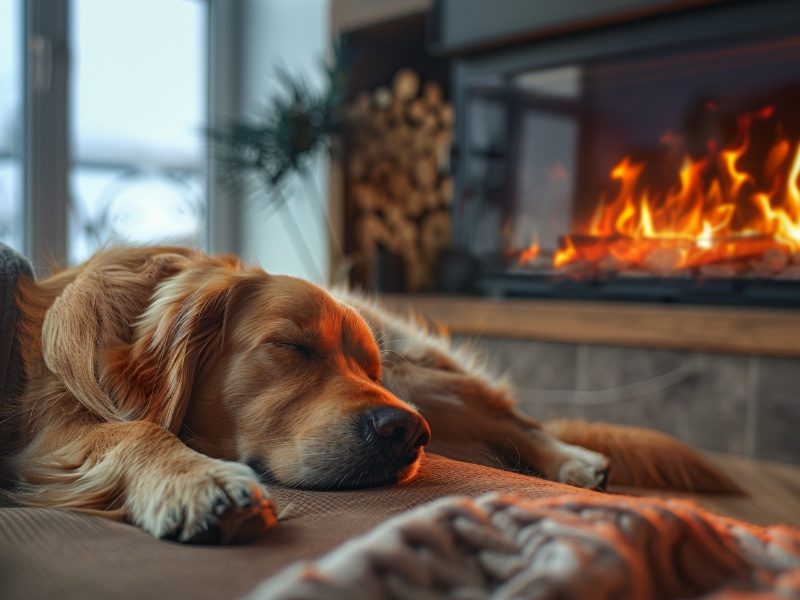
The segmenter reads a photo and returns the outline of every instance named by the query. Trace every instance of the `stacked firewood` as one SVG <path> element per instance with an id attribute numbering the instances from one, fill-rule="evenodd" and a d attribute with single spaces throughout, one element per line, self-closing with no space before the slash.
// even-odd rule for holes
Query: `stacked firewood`
<path id="1" fill-rule="evenodd" d="M 443 98 L 442 88 L 436 82 L 426 82 L 423 86 L 417 73 L 409 69 L 402 69 L 394 76 L 391 87 L 379 87 L 371 93 L 358 94 L 348 111 L 349 143 L 346 163 L 347 183 L 347 202 L 355 216 L 352 229 L 360 258 L 368 265 L 379 245 L 403 260 L 405 270 L 406 288 L 411 291 L 432 286 L 436 262 L 441 251 L 450 244 L 450 220 L 449 207 L 454 193 L 450 165 L 450 155 L 453 139 L 454 111 L 452 105 Z"/>

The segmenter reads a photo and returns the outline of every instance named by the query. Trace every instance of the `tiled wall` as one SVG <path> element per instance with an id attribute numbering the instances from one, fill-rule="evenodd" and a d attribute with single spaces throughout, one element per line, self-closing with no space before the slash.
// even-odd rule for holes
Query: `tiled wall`
<path id="1" fill-rule="evenodd" d="M 800 463 L 800 360 L 617 347 L 578 345 L 490 338 L 475 341 L 491 363 L 500 371 L 507 370 L 516 386 L 519 404 L 522 410 L 541 420 L 562 417 L 579 418 L 645 426 L 664 431 L 698 447 Z"/>

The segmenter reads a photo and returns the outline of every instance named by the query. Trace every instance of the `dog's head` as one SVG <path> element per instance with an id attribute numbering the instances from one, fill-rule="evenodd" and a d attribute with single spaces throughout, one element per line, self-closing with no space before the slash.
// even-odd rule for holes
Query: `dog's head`
<path id="1" fill-rule="evenodd" d="M 190 446 L 212 456 L 244 461 L 256 465 L 263 475 L 286 485 L 313 488 L 349 488 L 381 485 L 411 478 L 417 471 L 423 447 L 430 438 L 430 428 L 415 408 L 397 398 L 382 386 L 379 346 L 364 319 L 317 286 L 298 279 L 212 264 L 185 270 L 161 284 L 136 330 L 135 339 L 123 359 L 125 365 L 117 379 L 158 402 L 142 399 L 133 403 L 151 407 L 145 416 L 180 434 Z"/>

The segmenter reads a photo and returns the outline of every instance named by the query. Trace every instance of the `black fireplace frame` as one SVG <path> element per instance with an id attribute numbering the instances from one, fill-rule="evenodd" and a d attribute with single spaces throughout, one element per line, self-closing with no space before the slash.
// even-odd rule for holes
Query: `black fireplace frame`
<path id="1" fill-rule="evenodd" d="M 452 89 L 457 108 L 465 106 L 470 85 L 488 76 L 555 67 L 584 59 L 610 59 L 627 56 L 631 53 L 717 45 L 733 39 L 753 41 L 800 34 L 800 3 L 789 0 L 686 2 L 663 0 L 627 0 L 615 3 L 624 6 L 625 10 L 613 11 L 612 7 L 598 17 L 596 4 L 575 0 L 565 3 L 563 15 L 546 14 L 548 27 L 536 27 L 537 2 L 529 2 L 518 19 L 494 19 L 498 22 L 515 23 L 515 29 L 504 38 L 501 28 L 492 30 L 492 35 L 470 41 L 468 35 L 457 35 L 441 21 L 448 15 L 447 4 L 462 0 L 439 0 L 433 11 L 431 48 L 452 59 Z M 581 281 L 543 275 L 507 273 L 483 263 L 474 291 L 497 296 L 553 297 L 733 304 L 800 306 L 800 282 L 752 279 L 615 278 L 604 281 Z M 469 139 L 467 119 L 458 118 L 456 129 L 458 143 L 455 154 L 456 192 L 453 210 L 454 244 L 464 252 L 473 226 L 464 208 L 469 192 L 463 166 L 471 150 L 464 141 Z M 474 10 L 519 10 L 521 5 L 514 0 L 475 4 Z M 519 23 L 528 20 L 528 34 L 520 30 Z M 591 15 L 581 7 L 594 9 Z"/>

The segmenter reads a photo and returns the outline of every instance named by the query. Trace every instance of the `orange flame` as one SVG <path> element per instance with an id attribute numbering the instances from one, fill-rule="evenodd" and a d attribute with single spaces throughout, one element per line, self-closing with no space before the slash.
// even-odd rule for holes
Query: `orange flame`
<path id="1" fill-rule="evenodd" d="M 565 247 L 559 250 L 554 254 L 553 263 L 555 267 L 561 267 L 569 263 L 574 261 L 579 257 L 571 238 L 567 237 L 564 239 Z"/>
<path id="2" fill-rule="evenodd" d="M 518 261 L 520 265 L 524 265 L 532 261 L 539 256 L 541 249 L 538 239 L 538 235 L 534 232 L 532 237 L 531 244 L 520 253 L 518 257 Z"/>
<path id="3" fill-rule="evenodd" d="M 610 171 L 610 178 L 619 187 L 616 196 L 608 202 L 602 197 L 588 222 L 578 227 L 575 234 L 562 238 L 562 247 L 553 255 L 553 265 L 558 268 L 579 260 L 598 261 L 604 256 L 611 256 L 622 263 L 640 265 L 657 249 L 674 248 L 674 252 L 660 253 L 671 260 L 667 266 L 673 270 L 712 263 L 720 260 L 760 256 L 767 248 L 777 246 L 792 252 L 800 251 L 800 141 L 794 144 L 780 136 L 765 153 L 759 167 L 749 169 L 745 166 L 754 164 L 750 132 L 754 121 L 771 119 L 774 115 L 774 107 L 768 106 L 739 118 L 737 138 L 720 150 L 710 143 L 707 155 L 697 160 L 686 154 L 674 184 L 659 190 L 642 181 L 647 166 L 624 156 Z"/>

